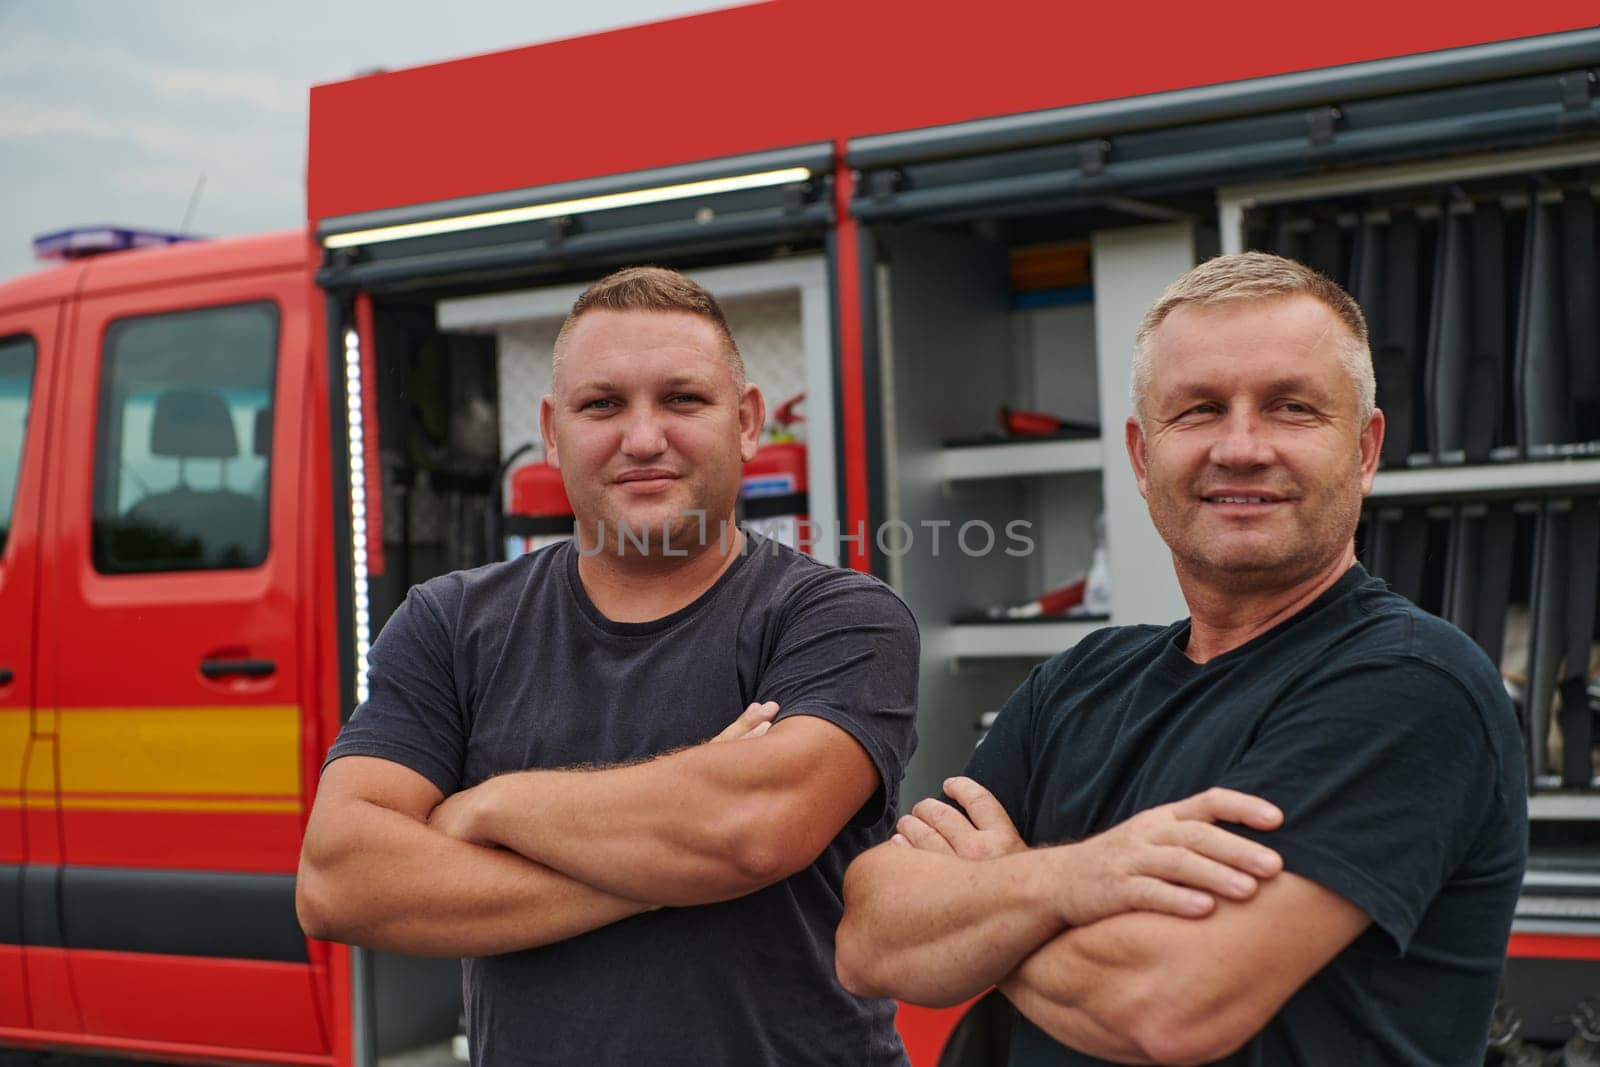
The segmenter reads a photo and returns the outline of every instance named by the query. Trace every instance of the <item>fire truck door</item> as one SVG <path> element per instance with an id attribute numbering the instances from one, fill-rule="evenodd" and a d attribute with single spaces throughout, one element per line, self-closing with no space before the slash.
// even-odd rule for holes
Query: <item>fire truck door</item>
<path id="1" fill-rule="evenodd" d="M 70 997 L 51 997 L 41 1013 L 30 998 L 28 971 L 35 971 L 34 994 L 66 993 L 66 978 L 48 908 L 29 908 L 29 901 L 40 903 L 34 863 L 47 875 L 56 860 L 53 766 L 49 726 L 36 709 L 35 609 L 40 558 L 39 528 L 43 502 L 49 386 L 56 349 L 59 304 L 47 303 L 19 311 L 0 311 L 0 1028 L 77 1028 Z"/>
<path id="2" fill-rule="evenodd" d="M 305 944 L 293 911 L 293 882 L 303 821 L 301 672 L 296 634 L 306 608 L 298 603 L 297 483 L 308 426 L 309 287 L 293 272 L 218 274 L 212 279 L 83 297 L 73 330 L 62 428 L 53 441 L 62 488 L 45 525 L 58 554 L 42 580 L 44 698 L 56 711 L 61 839 L 60 918 L 76 998 L 90 1039 L 138 1039 L 175 1052 L 246 1051 L 254 1058 L 326 1052 Z"/>

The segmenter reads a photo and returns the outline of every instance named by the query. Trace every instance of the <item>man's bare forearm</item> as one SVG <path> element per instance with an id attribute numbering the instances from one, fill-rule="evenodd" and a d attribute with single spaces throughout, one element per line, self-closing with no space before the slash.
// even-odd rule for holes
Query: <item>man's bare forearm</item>
<path id="1" fill-rule="evenodd" d="M 1154 961 L 1147 938 L 1153 926 L 1191 921 L 1142 914 L 1115 917 L 1058 934 L 1030 955 L 997 986 L 1026 1018 L 1062 1043 L 1078 1051 L 1118 1063 L 1143 1064 L 1155 1063 L 1140 1042 L 1147 1029 L 1140 1013 L 1153 1007 L 1140 996 L 1138 978 L 1142 968 Z"/>
<path id="2" fill-rule="evenodd" d="M 673 905 L 691 905 L 738 897 L 779 880 L 811 863 L 876 786 L 876 771 L 859 745 L 832 725 L 813 719 L 779 724 L 759 740 L 706 744 L 638 764 L 593 771 L 531 771 L 498 776 L 473 789 L 473 797 L 447 803 L 467 803 L 465 837 L 497 844 L 610 893 Z M 818 811 L 818 795 L 834 811 Z"/>
<path id="3" fill-rule="evenodd" d="M 308 833 L 297 885 L 297 911 L 309 936 L 422 956 L 479 956 L 536 947 L 569 938 L 651 909 L 652 905 L 612 895 L 516 855 L 452 839 L 405 814 L 363 801 L 346 802 Z"/>
<path id="4" fill-rule="evenodd" d="M 1205 1063 L 1226 1057 L 1262 1029 L 1298 989 L 1371 923 L 1365 914 L 1347 899 L 1301 876 L 1286 873 L 1264 882 L 1258 895 L 1247 901 L 1221 901 L 1214 914 L 1198 921 L 1142 912 L 1117 915 L 1061 933 L 1033 954 L 1000 987 L 1029 1019 L 1060 1041 L 1087 1053 L 1122 1062 Z"/>
<path id="5" fill-rule="evenodd" d="M 890 996 L 933 1007 L 955 1004 L 982 992 L 1012 971 L 1026 957 L 1067 926 L 1061 903 L 1063 870 L 1055 849 L 1032 850 L 987 860 L 971 860 L 890 843 L 862 855 L 848 870 L 844 886 L 846 912 L 835 943 L 840 982 L 857 995 Z"/>

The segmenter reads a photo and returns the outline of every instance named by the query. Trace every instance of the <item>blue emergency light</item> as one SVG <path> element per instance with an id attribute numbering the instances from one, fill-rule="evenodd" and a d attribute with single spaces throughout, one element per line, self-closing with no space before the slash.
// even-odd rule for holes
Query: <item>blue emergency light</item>
<path id="1" fill-rule="evenodd" d="M 33 242 L 35 258 L 41 260 L 65 260 L 126 250 L 170 245 L 201 239 L 191 235 L 168 232 L 109 226 L 66 229 L 37 236 Z"/>

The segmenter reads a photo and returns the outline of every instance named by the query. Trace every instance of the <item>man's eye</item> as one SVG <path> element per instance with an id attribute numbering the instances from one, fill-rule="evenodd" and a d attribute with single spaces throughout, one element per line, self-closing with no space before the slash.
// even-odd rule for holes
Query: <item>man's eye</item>
<path id="1" fill-rule="evenodd" d="M 699 403 L 703 403 L 703 398 L 695 394 L 682 393 L 676 394 L 669 398 L 670 402 L 678 405 Z"/>
<path id="2" fill-rule="evenodd" d="M 611 398 L 596 398 L 585 403 L 582 407 L 586 410 L 608 410 L 612 408 L 616 405 L 616 401 Z"/>

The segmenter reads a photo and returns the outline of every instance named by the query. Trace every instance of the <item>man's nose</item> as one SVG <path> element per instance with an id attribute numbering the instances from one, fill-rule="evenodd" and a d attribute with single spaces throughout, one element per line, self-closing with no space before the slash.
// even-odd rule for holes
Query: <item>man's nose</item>
<path id="1" fill-rule="evenodd" d="M 647 458 L 661 454 L 667 447 L 660 415 L 651 407 L 639 407 L 630 412 L 622 441 L 622 450 L 627 455 L 638 458 Z"/>
<path id="2" fill-rule="evenodd" d="M 1229 412 L 1219 429 L 1219 435 L 1213 444 L 1211 459 L 1219 466 L 1236 469 L 1256 467 L 1270 464 L 1276 455 L 1270 441 L 1267 427 L 1256 411 L 1236 408 Z"/>

